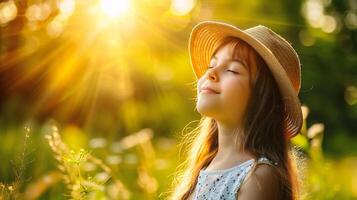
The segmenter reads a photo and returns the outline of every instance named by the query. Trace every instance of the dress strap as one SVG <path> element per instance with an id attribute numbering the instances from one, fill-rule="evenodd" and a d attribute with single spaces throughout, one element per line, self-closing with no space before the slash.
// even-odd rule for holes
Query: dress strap
<path id="1" fill-rule="evenodd" d="M 268 164 L 274 166 L 278 165 L 278 163 L 274 162 L 269 159 L 265 157 L 261 157 L 257 160 L 256 165 L 259 164 Z"/>

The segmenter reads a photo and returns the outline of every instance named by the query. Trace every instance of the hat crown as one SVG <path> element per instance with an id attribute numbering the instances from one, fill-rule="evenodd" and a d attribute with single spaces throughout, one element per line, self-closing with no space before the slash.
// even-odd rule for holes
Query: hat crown
<path id="1" fill-rule="evenodd" d="M 298 94 L 301 86 L 301 64 L 298 55 L 294 49 L 289 42 L 279 35 L 267 27 L 260 25 L 245 30 L 243 31 L 254 37 L 266 46 L 272 53 L 277 59 L 281 65 L 284 69 L 291 82 L 297 95 Z"/>

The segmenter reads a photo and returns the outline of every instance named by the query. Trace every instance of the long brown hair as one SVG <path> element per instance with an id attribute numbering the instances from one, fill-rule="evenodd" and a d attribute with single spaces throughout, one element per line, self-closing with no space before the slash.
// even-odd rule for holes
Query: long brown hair
<path id="1" fill-rule="evenodd" d="M 297 173 L 295 164 L 295 160 L 289 138 L 286 137 L 284 126 L 284 108 L 278 87 L 268 67 L 265 62 L 257 52 L 248 44 L 238 38 L 232 37 L 227 37 L 216 49 L 216 51 L 224 45 L 230 45 L 233 49 L 232 58 L 240 58 L 248 67 L 250 75 L 250 87 L 252 90 L 251 97 L 247 107 L 244 119 L 244 132 L 239 136 L 241 148 L 252 153 L 255 157 L 265 156 L 274 162 L 279 163 L 276 167 L 279 176 L 281 192 L 280 191 L 281 199 L 294 200 L 298 198 L 298 190 Z M 173 200 L 185 200 L 193 193 L 200 170 L 208 165 L 215 156 L 218 150 L 218 129 L 215 120 L 204 115 L 196 128 L 183 138 L 182 147 L 190 150 L 187 153 L 187 159 L 178 167 L 183 167 L 183 170 L 179 170 L 173 182 L 174 191 L 170 198 Z M 255 78 L 253 78 L 251 68 L 256 65 L 257 72 Z"/>

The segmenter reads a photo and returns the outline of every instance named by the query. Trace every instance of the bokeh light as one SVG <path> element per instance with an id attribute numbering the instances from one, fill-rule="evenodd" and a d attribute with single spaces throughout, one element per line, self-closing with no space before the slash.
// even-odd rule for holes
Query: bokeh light
<path id="1" fill-rule="evenodd" d="M 9 1 L 1 2 L 0 5 L 0 26 L 2 26 L 6 24 L 10 21 L 14 19 L 17 15 L 17 8 L 13 0 L 11 0 Z"/>
<path id="2" fill-rule="evenodd" d="M 187 15 L 194 7 L 196 3 L 196 0 L 172 0 L 171 3 L 170 11 L 175 15 Z"/>

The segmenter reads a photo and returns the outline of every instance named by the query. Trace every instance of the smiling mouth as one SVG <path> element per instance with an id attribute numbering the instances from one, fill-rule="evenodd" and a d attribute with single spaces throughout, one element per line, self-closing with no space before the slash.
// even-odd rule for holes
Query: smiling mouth
<path id="1" fill-rule="evenodd" d="M 203 89 L 199 92 L 201 93 L 214 94 L 219 94 L 219 93 L 213 90 L 209 89 Z"/>

